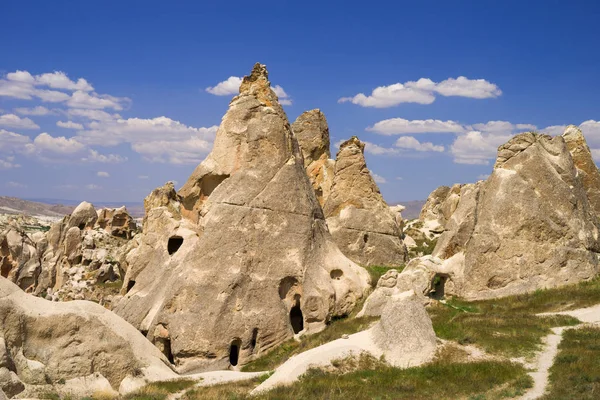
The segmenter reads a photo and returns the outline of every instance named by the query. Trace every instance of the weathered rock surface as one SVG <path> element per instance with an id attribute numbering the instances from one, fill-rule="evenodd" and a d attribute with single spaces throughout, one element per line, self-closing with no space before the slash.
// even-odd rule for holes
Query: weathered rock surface
<path id="1" fill-rule="evenodd" d="M 600 172 L 596 164 L 593 159 L 591 152 L 583 135 L 581 130 L 573 125 L 569 125 L 562 135 L 569 151 L 573 159 L 574 164 L 578 171 L 578 174 L 582 181 L 591 207 L 598 217 L 600 214 Z"/>
<path id="2" fill-rule="evenodd" d="M 330 148 L 330 140 L 328 124 L 324 115 L 319 109 L 303 112 L 291 126 L 293 132 L 299 143 L 304 159 L 304 163 L 307 174 L 315 192 L 320 205 L 323 206 L 330 193 L 335 169 L 335 161 L 331 159 Z"/>
<path id="3" fill-rule="evenodd" d="M 380 321 L 373 329 L 373 335 L 374 343 L 383 351 L 386 361 L 395 367 L 410 367 L 420 365 L 432 358 L 436 350 L 437 339 L 433 329 L 432 322 L 419 297 L 412 290 L 398 295 L 392 296 L 383 310 Z"/>
<path id="4" fill-rule="evenodd" d="M 127 239 L 131 239 L 135 235 L 137 228 L 136 224 L 132 217 L 129 214 L 125 206 L 114 209 L 105 208 L 98 211 L 98 218 L 97 223 L 99 227 L 106 230 L 110 235 Z"/>
<path id="5" fill-rule="evenodd" d="M 335 241 L 345 255 L 357 263 L 364 265 L 379 265 L 398 266 L 404 264 L 406 260 L 407 251 L 401 239 L 401 231 L 396 222 L 396 217 L 384 200 L 366 165 L 364 154 L 364 144 L 354 137 L 342 144 L 336 158 L 335 171 L 331 192 L 324 205 L 324 211 L 329 229 Z"/>
<path id="6" fill-rule="evenodd" d="M 349 313 L 368 287 L 367 272 L 343 256 L 329 235 L 321 209 L 304 169 L 303 158 L 286 116 L 270 86 L 265 66 L 256 64 L 250 76 L 244 78 L 239 95 L 233 99 L 217 133 L 213 150 L 197 168 L 178 194 L 170 184 L 154 191 L 145 201 L 146 214 L 139 246 L 127 256 L 129 266 L 124 285 L 125 296 L 116 308 L 116 312 L 144 332 L 175 361 L 180 371 L 217 369 L 248 362 L 301 331 L 308 333 L 321 329 L 330 318 Z"/>
<path id="7" fill-rule="evenodd" d="M 21 382 L 32 385 L 41 385 L 99 374 L 109 381 L 111 386 L 117 390 L 123 385 L 130 387 L 142 385 L 146 380 L 167 379 L 176 377 L 165 357 L 134 328 L 122 319 L 99 305 L 85 301 L 76 301 L 64 303 L 54 303 L 25 293 L 5 278 L 0 278 L 0 382 L 2 389 L 10 396 L 23 389 Z"/>

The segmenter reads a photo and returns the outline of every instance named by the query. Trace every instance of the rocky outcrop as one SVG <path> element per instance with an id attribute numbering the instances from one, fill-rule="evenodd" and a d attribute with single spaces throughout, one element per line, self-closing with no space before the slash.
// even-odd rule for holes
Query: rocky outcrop
<path id="1" fill-rule="evenodd" d="M 336 158 L 335 171 L 331 192 L 324 205 L 324 211 L 329 229 L 335 241 L 345 255 L 357 263 L 364 265 L 378 265 L 399 266 L 405 263 L 407 254 L 406 249 L 401 239 L 401 231 L 396 221 L 396 217 L 384 200 L 366 165 L 364 154 L 364 144 L 354 137 L 342 144 Z"/>
<path id="2" fill-rule="evenodd" d="M 28 232 L 21 226 L 17 224 L 7 225 L 3 231 L 0 231 L 0 276 L 6 278 L 15 283 L 22 289 L 30 292 L 34 290 L 37 283 L 37 278 L 41 269 L 41 256 L 45 250 L 47 243 L 43 232 Z"/>
<path id="3" fill-rule="evenodd" d="M 142 331 L 176 363 L 180 371 L 220 369 L 248 362 L 298 333 L 309 333 L 322 329 L 330 318 L 349 314 L 368 287 L 367 272 L 343 256 L 329 234 L 321 208 L 305 172 L 302 154 L 283 110 L 270 86 L 265 66 L 256 63 L 251 74 L 243 79 L 238 96 L 234 97 L 217 132 L 212 152 L 195 170 L 177 194 L 170 184 L 154 191 L 145 201 L 146 214 L 139 246 L 128 255 L 129 266 L 124 284 L 125 296 L 116 308 L 116 312 Z"/>
<path id="4" fill-rule="evenodd" d="M 132 217 L 129 214 L 125 206 L 114 209 L 105 208 L 98 211 L 98 216 L 97 223 L 99 227 L 103 229 L 108 233 L 113 236 L 130 239 L 135 235 L 137 228 L 136 224 Z"/>
<path id="5" fill-rule="evenodd" d="M 45 238 L 46 244 L 41 256 L 40 267 L 37 271 L 33 292 L 39 296 L 57 301 L 78 300 L 93 300 L 109 308 L 118 293 L 121 280 L 127 267 L 126 252 L 135 247 L 135 241 L 127 241 L 136 229 L 131 217 L 127 213 L 124 207 L 114 210 L 102 210 L 98 214 L 91 203 L 82 202 L 71 215 L 52 225 Z"/>
<path id="6" fill-rule="evenodd" d="M 6 279 L 0 277 L 0 381 L 1 389 L 11 396 L 23 390 L 25 385 L 40 385 L 64 382 L 74 378 L 90 377 L 95 374 L 104 377 L 115 390 L 139 386 L 149 380 L 168 379 L 176 377 L 165 357 L 136 330 L 119 317 L 95 303 L 80 301 L 54 303 L 27 294 Z"/>
<path id="7" fill-rule="evenodd" d="M 573 125 L 569 125 L 562 135 L 569 151 L 573 159 L 574 164 L 578 171 L 578 174 L 582 181 L 592 210 L 600 217 L 600 172 L 595 162 L 585 139 L 580 129 Z"/>
<path id="8" fill-rule="evenodd" d="M 291 126 L 292 130 L 298 141 L 304 158 L 304 163 L 307 174 L 312 185 L 320 205 L 323 206 L 330 193 L 334 175 L 335 161 L 331 159 L 329 130 L 325 115 L 318 109 L 303 112 Z"/>

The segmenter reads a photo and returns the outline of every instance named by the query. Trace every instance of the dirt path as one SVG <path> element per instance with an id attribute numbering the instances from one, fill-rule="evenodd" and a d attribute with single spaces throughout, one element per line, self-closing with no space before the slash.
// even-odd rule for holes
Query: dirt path
<path id="1" fill-rule="evenodd" d="M 520 398 L 522 400 L 530 400 L 537 399 L 543 396 L 549 383 L 549 368 L 553 365 L 555 357 L 558 351 L 558 346 L 562 339 L 563 332 L 571 327 L 559 327 L 551 329 L 553 333 L 544 338 L 544 347 L 537 356 L 535 364 L 535 371 L 528 373 L 534 379 L 534 385 L 525 395 Z M 577 318 L 584 323 L 593 324 L 600 324 L 600 304 L 591 307 L 562 312 L 537 314 L 541 316 L 554 315 L 568 315 Z"/>

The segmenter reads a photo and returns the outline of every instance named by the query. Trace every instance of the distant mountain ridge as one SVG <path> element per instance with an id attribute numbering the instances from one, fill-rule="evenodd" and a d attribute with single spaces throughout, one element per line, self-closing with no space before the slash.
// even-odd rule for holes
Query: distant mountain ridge
<path id="1" fill-rule="evenodd" d="M 403 211 L 402 210 L 402 215 L 403 219 L 409 220 L 418 218 L 422 209 L 426 202 L 426 200 L 414 200 L 412 201 L 401 201 L 393 203 L 394 204 L 390 203 L 391 206 L 396 205 L 402 205 L 407 208 Z"/>
<path id="2" fill-rule="evenodd" d="M 23 199 L 5 196 L 0 196 L 0 214 L 16 214 L 35 215 L 55 217 L 61 217 L 65 215 L 70 214 L 81 201 L 76 200 L 56 199 L 41 198 L 31 199 Z M 106 208 L 116 208 L 125 206 L 132 217 L 143 217 L 144 214 L 143 203 L 139 202 L 93 202 L 95 209 Z"/>

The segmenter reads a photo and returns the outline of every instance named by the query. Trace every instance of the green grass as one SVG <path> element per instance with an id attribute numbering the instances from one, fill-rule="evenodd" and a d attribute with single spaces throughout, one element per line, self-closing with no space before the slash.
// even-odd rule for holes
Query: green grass
<path id="1" fill-rule="evenodd" d="M 378 318 L 370 317 L 362 318 L 346 318 L 334 320 L 321 332 L 312 335 L 302 336 L 300 343 L 292 339 L 285 342 L 277 348 L 264 356 L 244 366 L 241 370 L 246 372 L 267 371 L 272 370 L 283 363 L 293 355 L 300 353 L 337 339 L 341 338 L 343 334 L 352 334 L 366 329 Z"/>
<path id="2" fill-rule="evenodd" d="M 182 379 L 180 380 L 175 380 L 152 383 L 138 390 L 123 397 L 124 400 L 165 400 L 170 394 L 179 392 L 189 388 L 194 385 L 198 381 L 186 379 Z"/>
<path id="3" fill-rule="evenodd" d="M 499 299 L 492 302 L 476 302 L 468 303 L 455 300 L 449 301 L 446 305 L 441 303 L 435 304 L 428 309 L 437 336 L 443 339 L 452 340 L 462 344 L 475 344 L 487 352 L 510 357 L 529 356 L 539 349 L 542 342 L 542 338 L 550 333 L 550 328 L 560 326 L 571 326 L 579 323 L 578 319 L 567 316 L 555 316 L 539 317 L 533 314 L 513 310 L 502 306 L 504 299 Z"/>
<path id="4" fill-rule="evenodd" d="M 364 368 L 360 370 L 343 374 L 327 372 L 317 369 L 310 370 L 297 382 L 291 386 L 278 388 L 252 398 L 259 400 L 295 399 L 299 400 L 318 399 L 339 400 L 358 399 L 406 399 L 417 400 L 469 398 L 476 399 L 498 399 L 512 397 L 522 394 L 533 384 L 522 365 L 508 362 L 487 361 L 468 363 L 449 363 L 441 361 L 419 367 L 403 369 L 384 366 L 380 363 L 373 363 L 373 368 Z M 195 388 L 182 398 L 186 400 L 211 399 L 250 399 L 248 393 L 258 384 L 254 382 L 244 382 L 242 389 L 236 385 L 221 385 L 208 388 Z"/>
<path id="5" fill-rule="evenodd" d="M 550 369 L 550 389 L 547 395 L 542 399 L 600 399 L 600 327 L 585 327 L 580 329 L 571 329 L 564 332 L 562 341 L 559 345 L 559 351 L 553 365 Z"/>
<path id="6" fill-rule="evenodd" d="M 403 270 L 405 266 L 394 267 L 386 266 L 363 266 L 369 273 L 371 280 L 371 285 L 374 289 L 377 285 L 378 280 L 379 281 L 380 277 L 390 270 L 394 269 L 398 271 L 399 273 Z"/>

